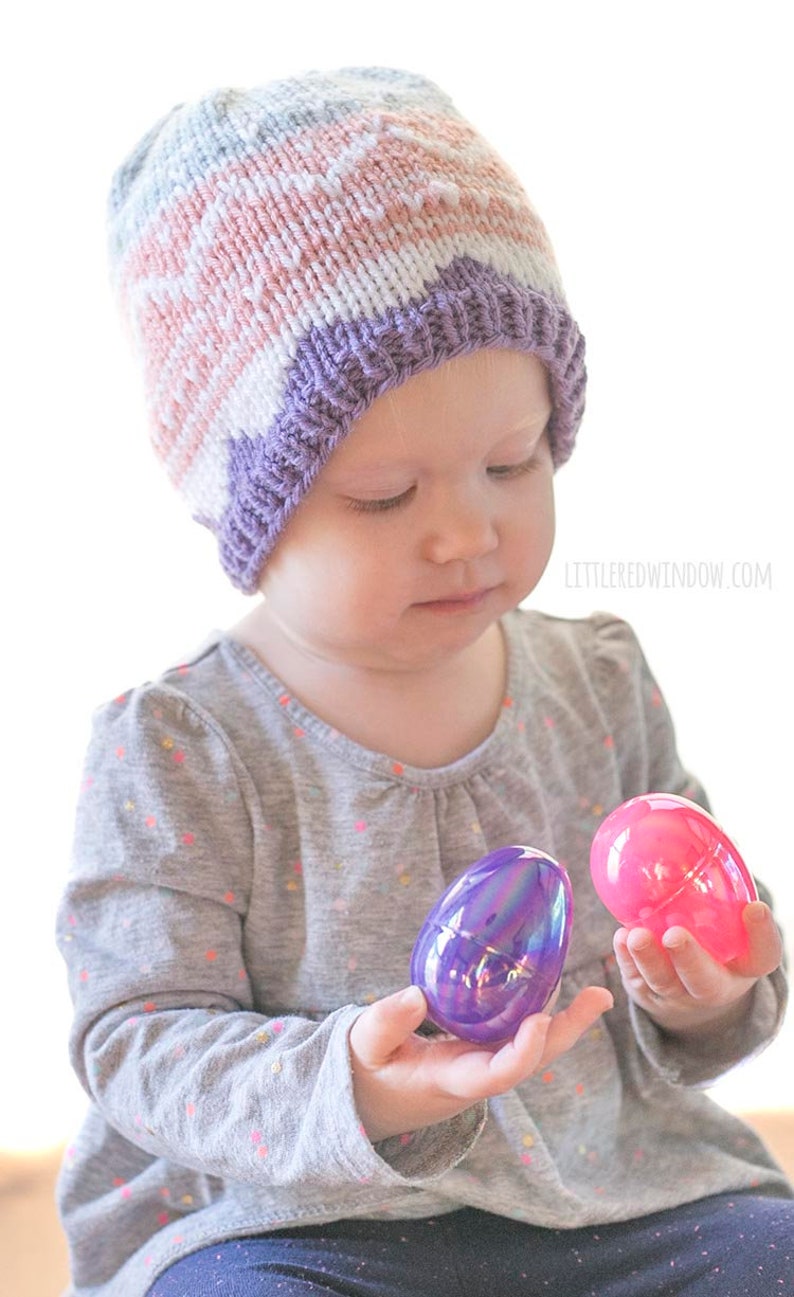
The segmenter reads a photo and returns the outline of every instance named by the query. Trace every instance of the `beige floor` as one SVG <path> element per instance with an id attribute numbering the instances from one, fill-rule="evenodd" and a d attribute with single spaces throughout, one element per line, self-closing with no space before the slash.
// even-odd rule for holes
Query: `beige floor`
<path id="1" fill-rule="evenodd" d="M 53 1205 L 53 1186 L 60 1154 L 56 1152 L 27 1156 L 0 1153 L 0 1254 L 3 1258 L 3 1293 L 11 1297 L 57 1297 L 67 1283 L 67 1265 L 66 1250 Z M 794 1179 L 794 1109 L 786 1112 L 749 1114 L 747 1118 L 767 1142 L 790 1176 Z"/>

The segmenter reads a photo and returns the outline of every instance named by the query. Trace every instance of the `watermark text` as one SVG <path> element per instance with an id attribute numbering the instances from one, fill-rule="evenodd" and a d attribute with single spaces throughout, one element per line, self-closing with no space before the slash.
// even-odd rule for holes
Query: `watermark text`
<path id="1" fill-rule="evenodd" d="M 748 560 L 724 561 L 666 560 L 577 560 L 564 562 L 564 584 L 568 589 L 667 590 L 698 589 L 705 590 L 729 590 L 772 589 L 772 563 Z"/>

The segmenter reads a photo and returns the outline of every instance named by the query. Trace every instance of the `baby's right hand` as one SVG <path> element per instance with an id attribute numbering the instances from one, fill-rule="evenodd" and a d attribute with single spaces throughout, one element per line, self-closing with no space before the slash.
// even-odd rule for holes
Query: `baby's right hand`
<path id="1" fill-rule="evenodd" d="M 612 997 L 605 988 L 589 987 L 581 991 L 567 1008 L 556 1015 L 536 1014 L 523 1020 L 514 1038 L 501 1046 L 488 1048 L 448 1036 L 419 1036 L 414 1033 L 428 1013 L 425 999 L 419 987 L 413 986 L 372 1004 L 356 1020 L 349 1035 L 356 1106 L 371 1143 L 449 1119 L 478 1101 L 504 1093 L 569 1050 L 612 1004 Z"/>

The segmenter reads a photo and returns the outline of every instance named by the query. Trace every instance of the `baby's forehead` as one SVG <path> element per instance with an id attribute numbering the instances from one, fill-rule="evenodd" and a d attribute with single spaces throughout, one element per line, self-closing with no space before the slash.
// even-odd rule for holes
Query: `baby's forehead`
<path id="1" fill-rule="evenodd" d="M 354 425 L 371 424 L 400 426 L 409 421 L 421 420 L 429 414 L 441 420 L 469 415 L 480 421 L 502 423 L 506 420 L 523 426 L 548 417 L 552 407 L 547 371 L 536 355 L 509 349 L 480 349 L 445 361 L 435 367 L 421 371 L 377 398 Z"/>
<path id="2" fill-rule="evenodd" d="M 375 400 L 354 423 L 331 457 L 332 472 L 354 470 L 375 475 L 385 460 L 393 464 L 411 461 L 444 445 L 481 452 L 514 440 L 517 446 L 535 442 L 543 432 L 552 411 L 545 368 L 534 355 L 510 351 L 491 354 L 481 351 L 447 361 L 435 368 L 421 372 Z"/>

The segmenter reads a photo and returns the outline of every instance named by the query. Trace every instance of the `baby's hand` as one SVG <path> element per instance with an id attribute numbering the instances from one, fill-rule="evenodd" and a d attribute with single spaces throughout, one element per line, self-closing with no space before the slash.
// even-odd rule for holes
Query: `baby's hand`
<path id="1" fill-rule="evenodd" d="M 422 990 L 414 986 L 381 1000 L 366 1008 L 351 1028 L 350 1041 L 355 1098 L 362 1124 L 372 1142 L 444 1121 L 482 1099 L 504 1093 L 573 1046 L 612 1004 L 611 994 L 603 988 L 590 987 L 580 992 L 568 1008 L 553 1016 L 538 1013 L 523 1020 L 514 1038 L 502 1046 L 487 1048 L 446 1035 L 425 1037 L 414 1034 L 428 1012 Z"/>
<path id="2" fill-rule="evenodd" d="M 613 945 L 626 994 L 664 1029 L 677 1034 L 700 1033 L 727 1027 L 740 1020 L 746 1009 L 746 1000 L 756 981 L 776 969 L 782 958 L 782 943 L 771 912 L 765 903 L 758 901 L 747 904 L 742 915 L 749 939 L 749 951 L 745 956 L 726 965 L 716 962 L 698 943 L 695 937 L 681 926 L 666 930 L 661 945 L 648 929 L 618 929 Z"/>

